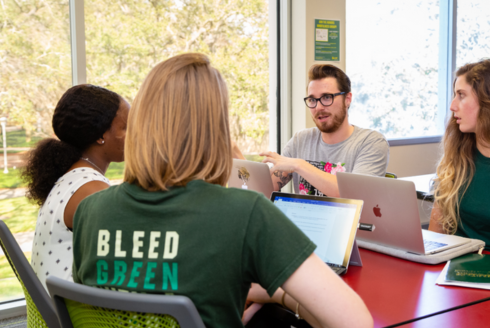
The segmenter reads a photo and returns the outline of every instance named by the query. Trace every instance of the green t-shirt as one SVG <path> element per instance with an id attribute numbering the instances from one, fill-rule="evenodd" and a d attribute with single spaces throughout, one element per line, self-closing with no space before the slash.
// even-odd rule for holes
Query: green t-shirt
<path id="1" fill-rule="evenodd" d="M 81 202 L 74 217 L 73 238 L 74 261 L 73 266 L 73 278 L 75 282 L 112 289 L 150 293 L 185 295 L 192 299 L 207 327 L 242 327 L 241 318 L 250 284 L 257 281 L 271 296 L 314 251 L 315 246 L 284 214 L 262 195 L 255 192 L 223 187 L 197 180 L 188 183 L 186 187 L 177 187 L 165 192 L 149 192 L 137 186 L 126 183 L 102 191 L 87 198 Z"/>
<path id="2" fill-rule="evenodd" d="M 466 192 L 461 200 L 460 209 L 460 214 L 461 220 L 455 235 L 482 240 L 486 243 L 486 250 L 490 250 L 490 208 L 489 204 L 490 200 L 490 158 L 484 157 L 477 149 L 475 152 L 475 174 Z"/>

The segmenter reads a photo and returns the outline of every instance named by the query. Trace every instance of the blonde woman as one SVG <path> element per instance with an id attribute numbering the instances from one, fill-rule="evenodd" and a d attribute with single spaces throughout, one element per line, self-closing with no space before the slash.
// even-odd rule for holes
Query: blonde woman
<path id="1" fill-rule="evenodd" d="M 241 318 L 251 283 L 257 283 L 251 293 L 256 300 L 280 302 L 283 294 L 285 306 L 299 312 L 316 327 L 371 327 L 372 319 L 362 300 L 313 253 L 315 246 L 271 203 L 258 193 L 242 190 L 225 188 L 232 166 L 232 145 L 228 120 L 228 91 L 221 74 L 211 66 L 207 57 L 200 54 L 183 54 L 160 63 L 149 73 L 134 101 L 129 118 L 125 150 L 126 164 L 124 183 L 89 197 L 80 204 L 74 219 L 74 281 L 84 284 L 132 292 L 186 295 L 192 299 L 207 327 L 243 327 Z"/>
<path id="2" fill-rule="evenodd" d="M 444 154 L 437 169 L 437 178 L 438 186 L 435 192 L 435 203 L 431 215 L 429 230 L 484 240 L 486 245 L 490 245 L 490 212 L 488 190 L 490 183 L 490 59 L 465 65 L 457 71 L 454 86 L 454 98 L 450 106 L 453 116 L 448 124 L 444 138 Z"/>

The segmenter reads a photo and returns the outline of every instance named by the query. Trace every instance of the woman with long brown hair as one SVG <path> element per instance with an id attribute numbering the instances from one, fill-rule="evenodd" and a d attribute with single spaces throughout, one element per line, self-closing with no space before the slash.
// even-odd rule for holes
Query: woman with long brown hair
<path id="1" fill-rule="evenodd" d="M 204 55 L 191 53 L 177 56 L 160 63 L 149 73 L 135 99 L 129 118 L 125 150 L 126 164 L 124 183 L 105 190 L 82 201 L 74 217 L 74 281 L 83 284 L 131 292 L 187 295 L 193 301 L 207 327 L 243 327 L 241 319 L 247 297 L 252 283 L 259 283 L 252 289 L 253 301 L 275 301 L 295 310 L 316 327 L 372 327 L 372 319 L 362 300 L 313 253 L 315 246 L 283 213 L 260 193 L 225 187 L 232 169 L 232 147 L 228 117 L 228 91 L 223 78 Z"/>
<path id="2" fill-rule="evenodd" d="M 437 169 L 437 174 L 434 207 L 432 211 L 429 230 L 483 240 L 490 246 L 490 212 L 488 190 L 490 183 L 490 59 L 462 66 L 456 73 L 456 78 L 454 84 L 454 98 L 450 107 L 453 115 L 448 124 L 443 141 L 444 147 L 444 153 Z"/>

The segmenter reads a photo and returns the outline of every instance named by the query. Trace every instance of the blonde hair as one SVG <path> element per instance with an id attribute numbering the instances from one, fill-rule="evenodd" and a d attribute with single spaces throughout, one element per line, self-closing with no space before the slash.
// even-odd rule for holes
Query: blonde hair
<path id="1" fill-rule="evenodd" d="M 490 60 L 483 60 L 479 62 L 468 64 L 460 68 L 456 73 L 457 78 L 463 76 L 468 84 L 471 85 L 478 99 L 480 109 L 477 120 L 476 133 L 462 133 L 453 115 L 447 125 L 443 141 L 444 153 L 437 168 L 437 179 L 438 185 L 435 191 L 435 201 L 441 210 L 442 215 L 438 220 L 445 232 L 453 234 L 456 232 L 460 218 L 460 202 L 473 178 L 475 172 L 474 155 L 476 148 L 477 138 L 484 142 L 490 141 Z"/>
<path id="2" fill-rule="evenodd" d="M 176 56 L 160 63 L 148 74 L 133 102 L 129 116 L 125 147 L 126 167 L 125 165 L 124 181 L 135 184 L 149 191 L 166 190 L 173 186 L 184 186 L 192 180 L 202 180 L 214 184 L 225 185 L 231 172 L 232 164 L 232 155 L 228 113 L 228 94 L 226 84 L 220 73 L 210 65 L 209 59 L 205 55 L 196 53 L 189 53 Z"/>

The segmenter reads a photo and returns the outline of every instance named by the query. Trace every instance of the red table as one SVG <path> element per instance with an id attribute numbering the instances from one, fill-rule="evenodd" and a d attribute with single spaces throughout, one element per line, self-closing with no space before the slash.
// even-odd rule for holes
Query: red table
<path id="1" fill-rule="evenodd" d="M 490 290 L 484 290 L 436 285 L 435 282 L 445 264 L 433 265 L 425 265 L 396 258 L 360 248 L 363 267 L 349 266 L 348 272 L 343 276 L 343 280 L 362 298 L 373 316 L 376 327 L 381 327 L 399 324 L 414 319 L 433 314 L 490 297 Z M 487 316 L 490 322 L 490 312 Z"/>
<path id="2" fill-rule="evenodd" d="M 465 307 L 461 309 L 455 310 L 441 314 L 429 317 L 429 318 L 419 320 L 409 324 L 400 326 L 404 328 L 425 328 L 444 327 L 448 328 L 455 327 L 462 327 L 481 328 L 490 326 L 489 320 L 490 314 L 490 301 L 486 301 L 478 304 Z"/>

